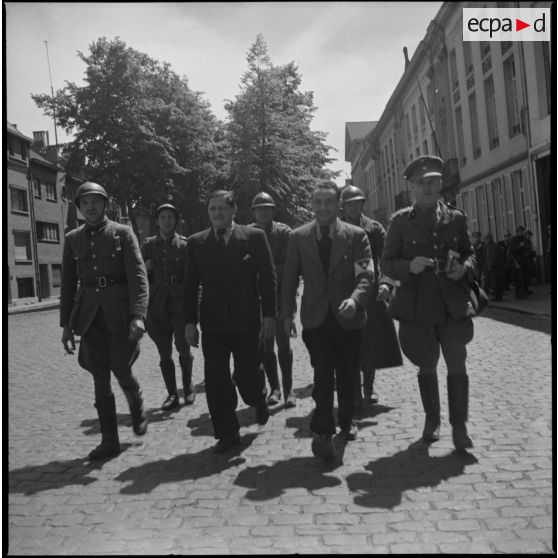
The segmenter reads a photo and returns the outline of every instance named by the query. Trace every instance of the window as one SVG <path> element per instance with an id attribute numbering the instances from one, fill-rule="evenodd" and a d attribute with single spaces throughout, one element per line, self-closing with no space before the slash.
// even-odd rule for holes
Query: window
<path id="1" fill-rule="evenodd" d="M 41 222 L 37 222 L 37 240 L 41 241 L 53 242 L 60 243 L 59 228 L 58 224 L 54 223 Z"/>
<path id="2" fill-rule="evenodd" d="M 412 119 L 413 127 L 413 131 L 415 138 L 418 134 L 417 120 L 416 111 L 416 107 L 414 104 L 411 108 Z"/>
<path id="3" fill-rule="evenodd" d="M 14 240 L 14 244 L 15 262 L 28 262 L 32 260 L 31 253 L 30 231 L 13 231 Z"/>
<path id="4" fill-rule="evenodd" d="M 424 140 L 423 143 L 423 151 L 424 155 L 428 155 L 428 147 L 427 140 Z"/>
<path id="5" fill-rule="evenodd" d="M 53 264 L 52 267 L 52 285 L 54 288 L 62 286 L 61 285 L 61 265 L 59 264 Z"/>
<path id="6" fill-rule="evenodd" d="M 449 64 L 451 84 L 451 90 L 453 91 L 458 88 L 459 84 L 457 69 L 456 56 L 455 48 L 449 53 Z"/>
<path id="7" fill-rule="evenodd" d="M 455 114 L 456 130 L 458 147 L 460 166 L 464 166 L 467 161 L 465 150 L 463 130 L 463 121 L 461 105 L 455 109 Z"/>
<path id="8" fill-rule="evenodd" d="M 9 155 L 13 156 L 15 152 L 15 148 L 14 147 L 15 141 L 13 136 L 9 135 L 8 136 L 8 145 Z"/>
<path id="9" fill-rule="evenodd" d="M 417 147 L 416 150 L 416 156 L 417 158 L 420 157 L 421 153 L 420 155 L 420 147 Z"/>
<path id="10" fill-rule="evenodd" d="M 12 212 L 28 213 L 29 212 L 28 208 L 27 191 L 23 189 L 10 185 L 11 207 Z"/>
<path id="11" fill-rule="evenodd" d="M 389 141 L 390 154 L 390 158 L 391 168 L 392 172 L 395 172 L 395 157 L 394 152 L 393 141 L 391 137 Z"/>
<path id="12" fill-rule="evenodd" d="M 490 42 L 486 41 L 480 41 L 480 45 L 481 59 L 485 57 L 486 55 L 490 54 Z"/>
<path id="13" fill-rule="evenodd" d="M 498 146 L 499 142 L 496 111 L 496 103 L 493 78 L 491 75 L 489 78 L 484 81 L 484 89 L 486 108 L 489 144 L 489 148 L 492 149 Z"/>
<path id="14" fill-rule="evenodd" d="M 407 132 L 407 137 L 409 145 L 410 144 L 412 139 L 411 136 L 411 129 L 410 124 L 409 115 L 408 112 L 405 116 Z"/>
<path id="15" fill-rule="evenodd" d="M 511 138 L 520 133 L 520 115 L 517 88 L 517 80 L 514 60 L 514 56 L 510 55 L 503 64 L 504 68 L 504 80 L 506 96 L 506 103 L 509 132 L 509 137 Z"/>
<path id="16" fill-rule="evenodd" d="M 535 65 L 538 87 L 538 97 L 539 119 L 541 119 L 550 113 L 552 84 L 551 86 L 551 70 L 549 44 L 548 42 L 534 42 L 535 56 Z"/>
<path id="17" fill-rule="evenodd" d="M 421 96 L 418 101 L 419 107 L 419 116 L 421 128 L 423 131 L 426 125 L 425 113 L 424 102 L 422 96 Z"/>
<path id="18" fill-rule="evenodd" d="M 28 147 L 26 143 L 22 142 L 21 143 L 21 154 L 22 160 L 26 161 L 28 157 Z"/>
<path id="19" fill-rule="evenodd" d="M 33 185 L 33 189 L 34 197 L 39 198 L 41 198 L 41 184 L 39 179 L 38 178 L 34 178 L 32 179 Z"/>
<path id="20" fill-rule="evenodd" d="M 435 134 L 433 131 L 431 134 L 431 144 L 434 154 L 437 154 L 438 151 L 436 145 L 436 139 Z"/>
<path id="21" fill-rule="evenodd" d="M 480 145 L 479 132 L 477 111 L 476 98 L 476 94 L 472 93 L 469 97 L 469 114 L 471 129 L 472 143 L 473 157 L 474 159 L 478 158 L 481 154 L 481 149 Z"/>
<path id="22" fill-rule="evenodd" d="M 54 183 L 45 183 L 46 199 L 52 201 L 57 201 L 56 186 Z"/>
<path id="23" fill-rule="evenodd" d="M 465 41 L 461 44 L 463 44 L 464 59 L 465 67 L 465 74 L 468 75 L 473 72 L 473 64 L 472 55 L 471 42 Z"/>

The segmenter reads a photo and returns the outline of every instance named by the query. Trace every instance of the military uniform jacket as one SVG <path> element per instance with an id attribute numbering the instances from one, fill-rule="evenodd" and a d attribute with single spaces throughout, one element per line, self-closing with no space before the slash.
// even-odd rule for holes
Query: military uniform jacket
<path id="1" fill-rule="evenodd" d="M 283 223 L 272 221 L 271 227 L 268 229 L 262 229 L 266 234 L 267 238 L 272 254 L 277 276 L 278 289 L 278 298 L 280 298 L 281 287 L 285 263 L 287 255 L 287 251 L 289 236 L 292 230 L 289 226 Z M 248 225 L 255 228 L 261 228 L 255 223 Z"/>
<path id="2" fill-rule="evenodd" d="M 417 322 L 424 325 L 445 323 L 447 313 L 454 319 L 459 319 L 474 315 L 468 296 L 468 280 L 474 277 L 475 259 L 466 224 L 466 215 L 460 210 L 438 201 L 439 220 L 435 224 L 429 220 L 423 211 L 413 205 L 394 213 L 388 228 L 381 265 L 383 272 L 390 277 L 401 282 L 390 302 L 390 313 L 394 319 Z M 410 274 L 410 262 L 417 256 L 422 256 L 446 260 L 449 249 L 458 253 L 460 261 L 466 270 L 465 276 L 458 282 L 448 279 L 444 273 L 435 273 L 433 269 L 428 268 L 420 274 Z"/>
<path id="3" fill-rule="evenodd" d="M 304 286 L 301 303 L 301 322 L 304 329 L 317 328 L 322 324 L 330 308 L 342 329 L 360 329 L 366 324 L 366 312 L 359 312 L 350 320 L 340 317 L 337 310 L 341 302 L 348 298 L 353 298 L 362 308 L 366 307 L 371 292 L 374 275 L 370 262 L 371 258 L 370 244 L 364 231 L 360 228 L 337 219 L 333 236 L 328 274 L 324 273 L 318 247 L 316 232 L 316 220 L 292 230 L 290 236 L 283 280 L 281 316 L 292 316 L 295 310 L 296 291 L 302 274 Z"/>
<path id="4" fill-rule="evenodd" d="M 186 323 L 198 323 L 198 291 L 200 284 L 202 293 L 199 308 L 199 320 L 202 330 L 224 333 L 238 333 L 259 330 L 261 323 L 261 316 L 277 318 L 277 281 L 270 248 L 265 233 L 261 230 L 235 223 L 228 244 L 225 248 L 220 248 L 212 228 L 196 233 L 188 238 L 184 306 Z"/>
<path id="5" fill-rule="evenodd" d="M 128 332 L 131 317 L 135 315 L 145 318 L 148 300 L 148 286 L 146 269 L 140 251 L 138 242 L 131 228 L 105 218 L 99 226 L 90 227 L 86 224 L 66 233 L 63 252 L 60 304 L 60 322 L 62 326 L 68 325 L 77 335 L 82 335 L 86 332 L 100 307 L 109 330 L 117 332 Z"/>
<path id="6" fill-rule="evenodd" d="M 166 240 L 159 236 L 152 236 L 145 239 L 141 247 L 141 252 L 145 263 L 150 259 L 154 267 L 148 272 L 149 280 L 149 309 L 167 310 L 171 313 L 182 313 L 186 257 L 186 248 L 187 242 L 185 237 L 175 233 L 173 237 Z"/>

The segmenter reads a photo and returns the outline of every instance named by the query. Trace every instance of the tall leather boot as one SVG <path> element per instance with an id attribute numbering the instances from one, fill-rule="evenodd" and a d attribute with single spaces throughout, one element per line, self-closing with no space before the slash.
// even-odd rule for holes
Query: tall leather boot
<path id="1" fill-rule="evenodd" d="M 296 399 L 292 389 L 293 382 L 292 378 L 293 360 L 293 353 L 291 348 L 286 357 L 279 356 L 279 365 L 281 370 L 283 391 L 285 400 L 285 408 L 291 408 L 296 407 Z"/>
<path id="2" fill-rule="evenodd" d="M 373 404 L 378 404 L 378 396 L 374 389 L 375 369 L 370 369 L 362 372 L 363 378 L 363 394 L 364 400 Z"/>
<path id="3" fill-rule="evenodd" d="M 270 393 L 267 400 L 269 406 L 277 405 L 281 399 L 281 393 L 279 383 L 278 369 L 277 362 L 277 358 L 273 350 L 268 352 L 264 352 L 263 359 L 263 365 L 266 377 L 269 383 Z"/>
<path id="4" fill-rule="evenodd" d="M 141 391 L 138 386 L 130 389 L 125 389 L 124 391 L 130 410 L 132 421 L 133 430 L 136 435 L 144 435 L 147 431 L 148 422 L 144 407 L 142 395 Z"/>
<path id="5" fill-rule="evenodd" d="M 167 411 L 175 409 L 180 406 L 177 389 L 174 360 L 170 359 L 165 361 L 160 361 L 160 367 L 168 394 L 168 396 L 161 407 L 162 410 Z"/>
<path id="6" fill-rule="evenodd" d="M 462 450 L 473 447 L 473 443 L 467 433 L 466 422 L 468 418 L 468 405 L 469 379 L 467 374 L 461 375 L 448 375 L 447 379 L 448 395 L 449 419 L 452 429 L 452 435 L 454 446 L 457 450 Z"/>
<path id="7" fill-rule="evenodd" d="M 417 377 L 418 379 L 419 388 L 425 414 L 425 423 L 422 436 L 423 441 L 428 442 L 438 441 L 440 437 L 440 404 L 438 382 L 437 373 L 431 374 L 423 374 L 419 373 Z"/>
<path id="8" fill-rule="evenodd" d="M 193 355 L 189 354 L 179 356 L 179 361 L 181 369 L 185 403 L 185 405 L 191 405 L 195 402 L 196 393 L 194 389 L 192 376 L 193 366 Z"/>
<path id="9" fill-rule="evenodd" d="M 105 398 L 96 400 L 95 405 L 99 419 L 101 430 L 102 440 L 100 445 L 99 445 L 89 453 L 89 459 L 94 460 L 107 459 L 115 456 L 120 453 L 120 449 L 114 393 Z"/>

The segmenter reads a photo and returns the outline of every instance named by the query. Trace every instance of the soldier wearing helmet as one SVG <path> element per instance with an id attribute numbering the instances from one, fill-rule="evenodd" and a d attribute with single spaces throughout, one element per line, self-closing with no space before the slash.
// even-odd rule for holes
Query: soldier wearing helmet
<path id="1" fill-rule="evenodd" d="M 149 335 L 157 347 L 160 358 L 160 368 L 168 394 L 160 409 L 167 411 L 179 408 L 180 404 L 178 395 L 174 361 L 172 357 L 172 339 L 178 352 L 184 391 L 185 406 L 193 404 L 195 399 L 192 377 L 193 356 L 185 335 L 185 319 L 182 311 L 187 239 L 176 232 L 180 214 L 176 207 L 168 202 L 159 206 L 156 211 L 156 222 L 158 226 L 158 234 L 146 238 L 142 244 L 141 251 L 150 275 L 150 292 L 146 326 Z"/>
<path id="2" fill-rule="evenodd" d="M 360 360 L 360 369 L 362 373 L 362 390 L 361 392 L 360 370 L 355 387 L 355 409 L 361 408 L 363 402 L 368 403 L 378 403 L 378 396 L 374 388 L 375 372 L 379 369 L 398 366 L 402 365 L 402 358 L 393 321 L 388 314 L 385 302 L 389 297 L 393 284 L 389 278 L 381 274 L 379 265 L 382 255 L 386 231 L 380 223 L 367 217 L 363 212 L 365 197 L 361 189 L 353 185 L 347 185 L 341 192 L 341 200 L 342 218 L 347 222 L 360 227 L 366 232 L 371 248 L 373 262 L 376 272 L 372 293 L 368 301 L 367 308 L 368 321 L 362 332 L 362 336 Z"/>
<path id="3" fill-rule="evenodd" d="M 139 341 L 145 330 L 144 322 L 148 304 L 148 286 L 146 270 L 135 235 L 130 227 L 109 220 L 106 215 L 107 193 L 103 187 L 93 182 L 86 182 L 77 189 L 75 202 L 85 220 L 85 224 L 67 233 L 64 241 L 60 303 L 60 323 L 63 328 L 62 342 L 66 352 L 73 355 L 75 348 L 74 334 L 81 336 L 78 358 L 79 364 L 93 375 L 95 394 L 95 403 L 101 427 L 102 441 L 89 455 L 90 459 L 107 459 L 120 453 L 115 401 L 111 386 L 111 369 L 127 398 L 132 418 L 133 431 L 139 436 L 147 432 L 147 421 L 140 387 L 132 372 L 132 365 L 139 355 Z"/>
<path id="4" fill-rule="evenodd" d="M 284 332 L 282 327 L 277 327 L 274 338 L 269 339 L 263 343 L 263 351 L 262 362 L 270 388 L 270 393 L 268 397 L 269 406 L 277 405 L 281 399 L 281 393 L 278 374 L 277 359 L 281 371 L 281 375 L 285 408 L 296 407 L 296 401 L 292 388 L 292 377 L 293 357 L 289 336 Z M 280 300 L 282 278 L 289 236 L 291 229 L 288 225 L 273 220 L 274 212 L 276 206 L 272 196 L 265 192 L 259 192 L 253 199 L 251 206 L 256 221 L 249 226 L 259 228 L 265 231 L 271 250 L 277 274 L 277 284 L 278 300 Z M 277 356 L 275 352 L 275 344 L 277 344 Z"/>
<path id="5" fill-rule="evenodd" d="M 387 232 L 382 261 L 382 270 L 400 283 L 391 299 L 390 314 L 399 321 L 399 338 L 403 352 L 418 368 L 418 384 L 425 415 L 425 422 L 422 437 L 425 442 L 434 442 L 440 438 L 440 403 L 437 368 L 441 350 L 446 363 L 449 421 L 452 427 L 452 439 L 456 450 L 461 451 L 473 445 L 467 431 L 469 380 L 466 367 L 466 346 L 474 337 L 474 328 L 472 318 L 476 313 L 471 294 L 470 281 L 474 279 L 476 261 L 467 226 L 467 218 L 463 211 L 441 200 L 443 160 L 435 156 L 422 156 L 408 163 L 403 176 L 409 181 L 414 204 L 393 214 Z"/>

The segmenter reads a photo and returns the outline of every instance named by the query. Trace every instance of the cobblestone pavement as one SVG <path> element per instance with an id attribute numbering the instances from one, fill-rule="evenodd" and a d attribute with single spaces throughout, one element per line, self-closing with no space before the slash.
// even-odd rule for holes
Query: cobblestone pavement
<path id="1" fill-rule="evenodd" d="M 86 461 L 87 454 L 100 440 L 91 377 L 77 366 L 76 356 L 63 356 L 57 310 L 8 316 L 9 337 L 9 532 L 4 538 L 5 554 L 213 554 L 332 553 L 554 553 L 552 424 L 553 418 L 550 319 L 491 308 L 475 321 L 476 339 L 468 346 L 471 389 L 469 430 L 476 446 L 465 456 L 454 455 L 447 415 L 445 366 L 439 368 L 443 419 L 441 440 L 428 447 L 419 441 L 424 419 L 414 369 L 407 360 L 402 367 L 378 371 L 376 383 L 381 403 L 365 410 L 359 419 L 359 437 L 345 447 L 336 439 L 337 462 L 326 466 L 310 451 L 311 369 L 300 336 L 294 340 L 297 408 L 286 410 L 279 406 L 265 426 L 256 425 L 252 409 L 239 405 L 243 447 L 220 456 L 211 452 L 214 440 L 203 391 L 201 350 L 195 350 L 194 370 L 198 396 L 194 405 L 169 414 L 158 410 L 165 396 L 154 344 L 146 337 L 135 370 L 143 389 L 150 418 L 149 432 L 142 439 L 133 436 L 123 393 L 114 381 L 122 451 L 116 459 L 100 463 Z"/>

